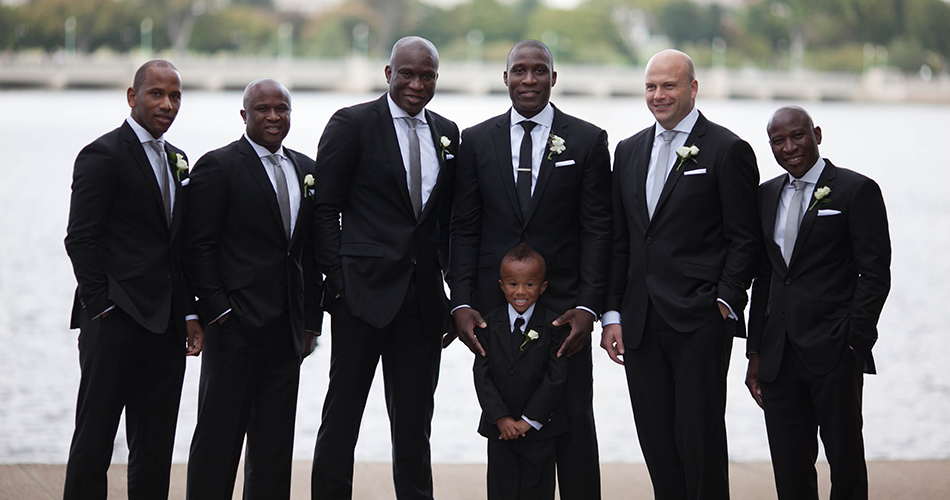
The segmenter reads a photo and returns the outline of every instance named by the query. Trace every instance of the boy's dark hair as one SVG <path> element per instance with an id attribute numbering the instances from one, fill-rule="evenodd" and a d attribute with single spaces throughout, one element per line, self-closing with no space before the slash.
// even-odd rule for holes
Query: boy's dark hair
<path id="1" fill-rule="evenodd" d="M 546 264 L 544 259 L 541 254 L 528 245 L 526 242 L 522 242 L 507 253 L 503 258 L 500 265 L 503 265 L 507 262 L 521 262 L 526 263 L 534 261 L 539 263 L 542 273 L 546 275 Z"/>

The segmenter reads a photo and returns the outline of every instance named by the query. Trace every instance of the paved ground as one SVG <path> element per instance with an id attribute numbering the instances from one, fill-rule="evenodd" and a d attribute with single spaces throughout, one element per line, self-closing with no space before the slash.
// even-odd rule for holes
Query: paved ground
<path id="1" fill-rule="evenodd" d="M 893 461 L 869 463 L 871 500 L 950 500 L 950 460 L 929 461 Z M 18 465 L 0 465 L 0 500 L 56 500 L 61 499 L 65 465 L 22 464 Z M 434 465 L 435 497 L 441 500 L 480 500 L 485 498 L 485 465 Z M 603 500 L 648 500 L 654 498 L 645 464 L 602 464 Z M 732 463 L 730 469 L 732 500 L 771 500 L 775 497 L 770 463 Z M 354 500 L 387 500 L 395 498 L 391 480 L 391 465 L 383 463 L 357 463 L 355 470 Z M 310 462 L 294 462 L 292 496 L 294 500 L 309 498 Z M 125 465 L 113 465 L 109 472 L 110 487 L 109 500 L 126 499 L 125 479 L 126 469 Z M 174 465 L 172 473 L 171 499 L 184 499 L 186 469 L 184 465 Z M 822 498 L 828 498 L 829 491 L 827 463 L 819 463 L 819 479 Z M 235 491 L 240 491 L 241 475 Z M 240 499 L 241 495 L 235 492 L 234 499 Z"/>

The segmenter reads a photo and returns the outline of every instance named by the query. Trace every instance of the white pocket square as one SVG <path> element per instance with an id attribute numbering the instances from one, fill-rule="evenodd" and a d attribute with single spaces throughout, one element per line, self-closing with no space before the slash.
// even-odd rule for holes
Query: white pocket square
<path id="1" fill-rule="evenodd" d="M 683 173 L 684 176 L 693 175 L 699 175 L 706 174 L 707 172 L 706 168 L 702 168 L 698 169 L 694 169 L 685 171 Z"/>
<path id="2" fill-rule="evenodd" d="M 183 187 L 187 186 L 190 182 L 190 178 L 187 178 L 181 181 L 181 186 Z"/>
<path id="3" fill-rule="evenodd" d="M 454 155 L 449 153 L 448 152 L 445 156 L 445 160 L 449 160 L 454 159 Z"/>
<path id="4" fill-rule="evenodd" d="M 561 161 L 555 163 L 554 167 L 560 167 L 573 165 L 575 164 L 575 160 L 571 159 L 567 160 Z"/>
<path id="5" fill-rule="evenodd" d="M 819 209 L 817 216 L 830 216 L 837 215 L 841 214 L 841 210 L 829 209 Z"/>

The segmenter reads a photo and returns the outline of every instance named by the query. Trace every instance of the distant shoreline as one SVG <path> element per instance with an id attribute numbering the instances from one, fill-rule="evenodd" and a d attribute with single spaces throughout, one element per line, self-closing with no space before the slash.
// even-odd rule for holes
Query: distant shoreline
<path id="1" fill-rule="evenodd" d="M 882 68 L 873 68 L 863 73 L 831 73 L 802 70 L 797 72 L 767 71 L 754 69 L 696 68 L 704 99 L 791 100 L 801 102 L 850 102 L 950 104 L 950 75 L 943 73 L 925 79 Z M 382 92 L 386 90 L 385 81 L 379 77 L 387 61 L 353 57 L 342 59 L 282 59 L 188 54 L 180 59 L 161 54 L 154 57 L 168 57 L 181 70 L 185 88 L 201 90 L 241 90 L 252 80 L 265 76 L 277 78 L 293 91 L 348 92 Z M 148 58 L 135 55 L 79 55 L 51 57 L 34 54 L 7 54 L 0 58 L 0 90 L 23 89 L 67 90 L 72 89 L 123 89 L 127 87 L 136 68 Z M 583 96 L 601 98 L 642 96 L 643 67 L 560 64 L 556 66 L 559 76 L 553 95 Z M 442 61 L 437 89 L 441 93 L 481 95 L 508 93 L 501 78 L 504 62 L 472 62 Z"/>

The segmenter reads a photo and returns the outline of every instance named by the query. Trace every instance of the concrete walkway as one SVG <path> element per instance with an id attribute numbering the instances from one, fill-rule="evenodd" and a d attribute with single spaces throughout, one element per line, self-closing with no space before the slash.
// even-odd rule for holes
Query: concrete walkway
<path id="1" fill-rule="evenodd" d="M 870 500 L 950 500 L 950 460 L 902 461 L 869 462 Z M 62 498 L 65 465 L 0 465 L 0 500 L 57 500 Z M 484 500 L 485 496 L 485 465 L 434 465 L 435 497 L 441 500 Z M 648 473 L 644 464 L 602 464 L 603 500 L 648 500 L 653 498 Z M 776 498 L 770 464 L 766 462 L 730 464 L 731 500 L 771 500 Z M 391 478 L 391 465 L 384 463 L 356 463 L 353 500 L 389 500 L 395 498 Z M 293 500 L 309 498 L 310 462 L 294 462 L 292 496 Z M 109 500 L 127 498 L 125 483 L 126 466 L 117 464 L 109 469 Z M 171 499 L 183 499 L 185 494 L 186 465 L 176 464 L 172 471 Z M 820 497 L 829 497 L 828 468 L 826 463 L 819 463 Z M 234 499 L 239 499 L 242 477 L 240 473 Z"/>

